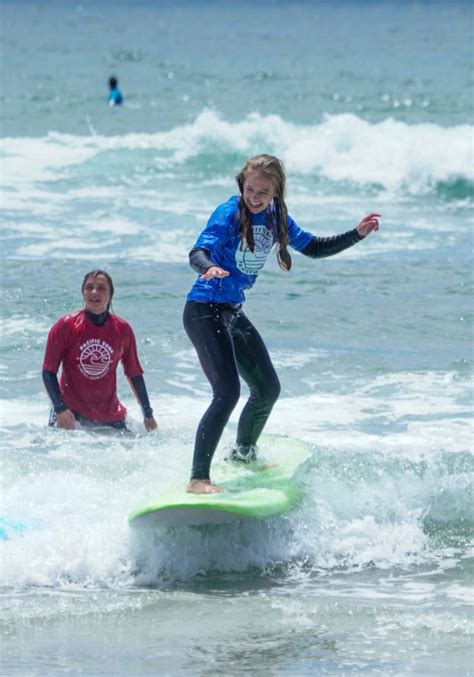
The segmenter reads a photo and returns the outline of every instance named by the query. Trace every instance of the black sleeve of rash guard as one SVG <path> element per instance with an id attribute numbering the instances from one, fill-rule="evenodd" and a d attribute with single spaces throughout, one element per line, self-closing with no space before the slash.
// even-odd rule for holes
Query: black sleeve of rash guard
<path id="1" fill-rule="evenodd" d="M 42 373 L 43 382 L 49 397 L 50 397 L 55 413 L 58 414 L 68 409 L 64 402 L 60 390 L 57 374 L 48 370 L 43 370 Z"/>
<path id="2" fill-rule="evenodd" d="M 153 415 L 153 410 L 150 403 L 144 379 L 143 375 L 139 375 L 129 378 L 132 384 L 136 394 L 142 410 L 145 419 L 151 418 Z"/>
<path id="3" fill-rule="evenodd" d="M 201 248 L 197 248 L 191 250 L 189 254 L 189 260 L 191 268 L 196 272 L 200 274 L 204 274 L 210 267 L 216 265 L 213 261 L 209 259 L 210 253 L 205 249 Z"/>
<path id="4" fill-rule="evenodd" d="M 365 238 L 357 232 L 356 228 L 345 233 L 328 237 L 321 237 L 313 236 L 312 240 L 300 251 L 303 255 L 313 258 L 321 258 L 334 255 L 352 246 Z"/>

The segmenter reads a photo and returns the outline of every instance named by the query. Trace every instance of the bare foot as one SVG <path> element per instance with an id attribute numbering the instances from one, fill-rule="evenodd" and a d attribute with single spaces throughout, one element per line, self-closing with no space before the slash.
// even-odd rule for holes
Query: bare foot
<path id="1" fill-rule="evenodd" d="M 223 489 L 216 485 L 212 484 L 210 480 L 202 480 L 199 479 L 195 480 L 190 480 L 185 490 L 189 493 L 201 494 L 205 494 L 224 493 L 224 489 Z"/>

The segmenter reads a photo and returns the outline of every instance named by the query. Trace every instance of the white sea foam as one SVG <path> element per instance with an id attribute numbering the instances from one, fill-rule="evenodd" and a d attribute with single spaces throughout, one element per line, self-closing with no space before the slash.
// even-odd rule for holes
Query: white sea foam
<path id="1" fill-rule="evenodd" d="M 50 330 L 50 323 L 46 318 L 26 316 L 16 314 L 6 318 L 2 318 L 1 328 L 2 336 L 9 336 L 35 334 L 39 334 L 43 336 Z"/>
<path id="2" fill-rule="evenodd" d="M 386 627 L 396 628 L 398 632 L 405 634 L 410 633 L 410 635 L 421 629 L 430 632 L 439 637 L 440 641 L 444 640 L 445 636 L 450 634 L 472 636 L 474 633 L 474 626 L 471 619 L 465 617 L 461 617 L 452 613 L 437 609 L 436 613 L 428 613 L 424 608 L 422 613 L 410 608 L 410 614 L 391 609 L 390 613 L 382 613 L 379 618 L 380 628 L 380 632 Z"/>
<path id="3" fill-rule="evenodd" d="M 280 562 L 302 561 L 322 570 L 344 567 L 364 568 L 369 564 L 383 569 L 433 561 L 423 520 L 428 516 L 440 525 L 453 519 L 470 519 L 470 478 L 466 462 L 473 430 L 458 399 L 465 386 L 450 376 L 430 372 L 376 377 L 371 383 L 349 395 L 340 393 L 280 399 L 267 426 L 268 432 L 303 438 L 314 447 L 314 459 L 305 477 L 305 497 L 299 509 L 283 520 L 235 528 L 231 539 L 221 529 L 206 535 L 186 530 L 180 539 L 170 534 L 160 536 L 142 572 L 144 582 L 162 574 L 184 578 L 208 569 L 243 571 L 254 565 L 262 569 Z M 136 562 L 130 547 L 126 516 L 130 509 L 152 500 L 163 487 L 185 483 L 197 422 L 209 404 L 207 394 L 198 395 L 191 378 L 179 396 L 151 395 L 161 424 L 157 435 L 144 434 L 136 401 L 126 400 L 136 434 L 127 438 L 99 435 L 79 430 L 73 433 L 46 428 L 48 405 L 46 396 L 0 402 L 4 442 L 2 502 L 0 514 L 26 523 L 28 529 L 22 534 L 12 533 L 2 546 L 1 584 L 82 585 L 119 587 L 131 583 Z M 232 443 L 241 401 L 226 430 L 214 462 L 220 463 L 225 448 Z M 399 427 L 381 435 L 380 416 Z M 178 356 L 183 368 L 191 355 L 186 351 Z M 449 457 L 459 458 L 457 470 L 450 467 Z M 453 586 L 449 596 L 461 596 L 461 592 Z M 371 420 L 378 420 L 377 431 L 371 432 Z"/>
<path id="4" fill-rule="evenodd" d="M 447 587 L 446 594 L 451 598 L 457 600 L 468 605 L 474 604 L 474 592 L 472 588 L 466 587 L 458 584 L 454 584 Z"/>
<path id="5" fill-rule="evenodd" d="M 4 138 L 2 209 L 8 214 L 4 225 L 6 254 L 28 258 L 52 257 L 85 260 L 92 255 L 107 260 L 119 254 L 135 259 L 181 262 L 217 203 L 226 199 L 236 187 L 231 176 L 255 146 L 265 148 L 283 158 L 289 175 L 289 201 L 292 213 L 302 226 L 321 235 L 355 224 L 369 209 L 384 214 L 384 232 L 361 247 L 341 254 L 348 259 L 372 256 L 378 252 L 428 250 L 438 246 L 437 237 L 457 237 L 471 226 L 457 215 L 454 233 L 452 221 L 432 207 L 423 222 L 419 215 L 418 197 L 436 188 L 437 183 L 474 180 L 469 147 L 470 126 L 444 128 L 433 125 L 412 126 L 389 119 L 373 125 L 353 115 L 333 116 L 311 126 L 294 125 L 276 116 L 250 115 L 242 121 L 229 122 L 208 109 L 187 125 L 156 134 L 128 134 L 121 136 L 75 136 L 53 133 L 41 138 Z M 239 154 L 236 166 L 229 167 L 227 179 L 222 178 L 222 156 Z M 418 151 L 411 151 L 416 139 Z"/>
<path id="6" fill-rule="evenodd" d="M 320 122 L 313 125 L 297 125 L 287 122 L 277 115 L 262 116 L 255 113 L 238 122 L 227 122 L 215 111 L 205 110 L 191 123 L 166 132 L 105 137 L 96 135 L 83 137 L 53 133 L 41 138 L 9 138 L 2 140 L 5 156 L 3 163 L 7 189 L 17 189 L 40 182 L 53 182 L 66 175 L 65 171 L 85 165 L 93 159 L 110 151 L 125 151 L 137 155 L 137 161 L 145 167 L 148 160 L 139 153 L 152 150 L 152 162 L 156 170 L 168 173 L 171 166 L 178 167 L 205 152 L 237 152 L 244 155 L 252 154 L 254 147 L 262 147 L 282 157 L 290 173 L 323 177 L 333 182 L 353 182 L 357 184 L 379 184 L 389 191 L 401 190 L 416 194 L 430 190 L 439 182 L 449 182 L 457 179 L 474 180 L 474 166 L 472 162 L 472 126 L 441 127 L 435 124 L 421 124 L 411 125 L 389 118 L 377 123 L 370 123 L 353 114 L 327 116 Z"/>

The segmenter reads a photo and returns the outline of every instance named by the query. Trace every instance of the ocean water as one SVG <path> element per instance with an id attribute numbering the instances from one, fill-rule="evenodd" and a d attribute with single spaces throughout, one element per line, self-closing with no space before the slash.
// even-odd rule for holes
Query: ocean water
<path id="1" fill-rule="evenodd" d="M 472 134 L 472 5 L 467 2 L 270 2 L 52 0 L 48 2 L 1 0 L 2 63 L 1 120 L 2 225 L 1 440 L 0 575 L 2 675 L 174 675 L 473 675 L 472 570 L 472 216 L 474 173 Z M 380 232 L 339 256 L 317 262 L 296 254 L 289 275 L 271 259 L 248 296 L 245 308 L 265 339 L 282 381 L 282 394 L 267 425 L 267 433 L 303 439 L 313 448 L 299 508 L 285 516 L 260 523 L 150 534 L 146 552 L 127 527 L 127 512 L 154 498 L 165 487 L 187 481 L 196 426 L 210 399 L 210 390 L 180 322 L 185 296 L 194 279 L 186 256 L 214 207 L 235 192 L 234 176 L 249 156 L 263 151 L 279 155 L 288 169 L 288 210 L 300 225 L 321 236 L 346 231 L 370 211 L 382 213 Z M 107 268 L 115 282 L 114 310 L 133 325 L 160 431 L 145 435 L 138 406 L 121 374 L 118 389 L 132 420 L 132 436 L 48 430 L 49 404 L 39 376 L 47 333 L 56 318 L 80 307 L 83 274 L 95 267 Z M 116 74 L 126 102 L 118 109 L 106 105 L 107 79 Z M 216 455 L 217 462 L 232 441 L 245 390 Z"/>

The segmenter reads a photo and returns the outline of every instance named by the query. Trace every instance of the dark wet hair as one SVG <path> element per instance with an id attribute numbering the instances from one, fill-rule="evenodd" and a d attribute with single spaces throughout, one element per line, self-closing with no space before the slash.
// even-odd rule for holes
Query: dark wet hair
<path id="1" fill-rule="evenodd" d="M 252 172 L 261 172 L 272 180 L 275 193 L 273 200 L 273 209 L 270 214 L 278 244 L 277 258 L 280 266 L 283 270 L 290 271 L 292 263 L 288 247 L 288 233 L 287 220 L 288 214 L 285 199 L 286 178 L 283 163 L 274 156 L 263 154 L 252 157 L 247 161 L 240 173 L 235 177 L 241 194 L 240 201 L 240 230 L 241 238 L 246 240 L 249 248 L 253 253 L 255 246 L 252 228 L 251 215 L 243 199 L 243 191 L 245 178 Z"/>
<path id="2" fill-rule="evenodd" d="M 115 76 L 111 76 L 109 79 L 109 85 L 111 89 L 113 89 L 117 87 L 118 82 L 116 77 Z"/>
<path id="3" fill-rule="evenodd" d="M 88 279 L 91 278 L 96 279 L 100 275 L 104 276 L 108 282 L 110 294 L 110 298 L 109 302 L 107 306 L 107 310 L 109 310 L 111 306 L 112 299 L 114 294 L 114 287 L 112 279 L 110 275 L 106 271 L 99 269 L 94 269 L 85 275 L 82 284 L 81 288 L 81 292 L 83 293 Z"/>

